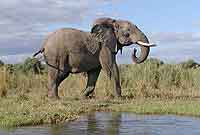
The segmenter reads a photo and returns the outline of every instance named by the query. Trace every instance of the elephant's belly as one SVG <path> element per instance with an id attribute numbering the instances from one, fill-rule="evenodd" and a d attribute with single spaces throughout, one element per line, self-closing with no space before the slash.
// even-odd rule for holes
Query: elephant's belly
<path id="1" fill-rule="evenodd" d="M 86 72 L 92 69 L 96 68 L 100 66 L 100 64 L 97 54 L 96 56 L 91 54 L 79 53 L 77 54 L 71 54 L 69 57 L 69 64 L 71 68 L 71 72 L 74 73 Z"/>

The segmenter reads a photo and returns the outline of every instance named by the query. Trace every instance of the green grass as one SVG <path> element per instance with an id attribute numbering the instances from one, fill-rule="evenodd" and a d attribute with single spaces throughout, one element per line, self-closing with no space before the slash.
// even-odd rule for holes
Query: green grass
<path id="1" fill-rule="evenodd" d="M 97 100 L 93 99 L 87 100 L 66 99 L 68 98 L 57 101 L 50 101 L 47 99 L 40 99 L 36 101 L 34 100 L 18 101 L 18 99 L 4 99 L 4 101 L 1 100 L 1 104 L 0 108 L 4 110 L 0 110 L 0 120 L 1 118 L 0 125 L 2 127 L 9 127 L 29 125 L 48 124 L 56 124 L 61 123 L 79 118 L 79 116 L 85 113 L 88 113 L 96 111 L 105 111 L 126 112 L 130 112 L 140 114 L 171 114 L 182 115 L 195 116 L 200 117 L 200 100 L 181 100 L 183 99 L 175 100 L 168 100 L 152 99 L 118 100 L 114 99 L 110 100 Z"/>
<path id="2" fill-rule="evenodd" d="M 77 119 L 81 114 L 88 113 L 95 111 L 116 111 L 131 112 L 139 114 L 174 114 L 183 115 L 200 116 L 200 68 L 198 68 L 197 64 L 192 64 L 191 60 L 182 64 L 173 65 L 167 64 L 163 64 L 163 62 L 153 59 L 151 59 L 140 65 L 120 65 L 120 71 L 123 99 L 114 99 L 114 92 L 111 86 L 112 86 L 108 77 L 102 72 L 98 81 L 94 95 L 95 99 L 85 100 L 80 99 L 80 95 L 81 91 L 85 86 L 86 81 L 84 77 L 80 75 L 72 75 L 63 82 L 59 88 L 59 94 L 62 100 L 49 100 L 47 97 L 47 75 L 45 71 L 43 74 L 35 74 L 28 68 L 23 68 L 30 70 L 25 72 L 17 70 L 6 65 L 0 67 L 0 127 L 8 127 L 29 125 L 48 124 L 53 124 L 62 123 L 71 120 Z"/>
<path id="3" fill-rule="evenodd" d="M 111 107 L 113 111 L 132 112 L 139 114 L 169 114 L 182 115 L 195 116 L 199 117 L 200 115 L 200 100 L 164 100 L 156 99 L 158 100 L 153 99 L 149 99 L 147 100 L 139 100 L 141 101 L 130 102 L 124 105 L 125 104 L 119 105 L 115 105 L 111 106 Z"/>

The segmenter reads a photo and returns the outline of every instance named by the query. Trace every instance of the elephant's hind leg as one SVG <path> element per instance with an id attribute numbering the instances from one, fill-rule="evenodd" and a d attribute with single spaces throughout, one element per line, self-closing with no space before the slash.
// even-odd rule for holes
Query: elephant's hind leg
<path id="1" fill-rule="evenodd" d="M 51 67 L 49 67 L 48 78 L 48 83 L 49 87 L 48 85 L 49 88 L 48 93 L 48 97 L 50 98 L 54 98 L 58 99 L 59 97 L 58 92 L 58 88 L 62 81 L 69 76 L 69 72 L 61 72 L 56 69 L 55 69 Z"/>
<path id="2" fill-rule="evenodd" d="M 97 80 L 101 70 L 101 67 L 99 67 L 95 69 L 87 72 L 88 78 L 86 87 L 83 91 L 83 97 L 86 98 L 87 97 L 94 91 Z"/>

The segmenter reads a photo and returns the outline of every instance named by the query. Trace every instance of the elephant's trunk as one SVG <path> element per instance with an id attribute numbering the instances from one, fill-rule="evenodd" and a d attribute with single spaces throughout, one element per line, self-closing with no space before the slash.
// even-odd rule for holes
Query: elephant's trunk
<path id="1" fill-rule="evenodd" d="M 132 59 L 134 63 L 139 64 L 145 61 L 147 58 L 149 54 L 150 50 L 150 46 L 153 46 L 153 44 L 149 44 L 148 38 L 143 34 L 145 33 L 142 33 L 139 29 L 139 32 L 138 33 L 140 38 L 139 39 L 136 43 L 139 45 L 140 45 L 140 47 L 141 51 L 140 56 L 137 57 L 136 54 L 137 50 L 135 48 L 133 53 L 132 55 Z"/>

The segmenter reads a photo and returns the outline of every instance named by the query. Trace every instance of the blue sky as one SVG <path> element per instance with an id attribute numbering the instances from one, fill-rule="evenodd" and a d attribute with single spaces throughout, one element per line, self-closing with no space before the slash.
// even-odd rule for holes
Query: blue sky
<path id="1" fill-rule="evenodd" d="M 53 0 L 6 0 L 0 6 L 0 51 L 0 59 L 1 59 L 9 63 L 14 63 L 19 62 L 29 56 L 39 48 L 43 40 L 48 33 L 53 31 L 62 27 L 72 27 L 88 31 L 90 30 L 90 26 L 95 18 L 102 17 L 110 17 L 128 20 L 137 25 L 148 37 L 151 41 L 159 45 L 151 50 L 150 57 L 154 57 L 159 58 L 169 63 L 172 63 L 184 61 L 188 59 L 194 59 L 200 63 L 199 51 L 200 53 L 200 18 L 199 9 L 200 1 L 196 0 L 185 1 L 181 0 L 169 0 L 165 1 L 157 0 L 96 0 Z M 118 61 L 121 63 L 130 63 L 131 61 L 130 57 L 133 47 L 129 47 L 124 50 L 123 55 L 118 55 Z"/>

